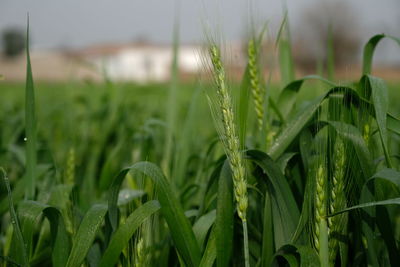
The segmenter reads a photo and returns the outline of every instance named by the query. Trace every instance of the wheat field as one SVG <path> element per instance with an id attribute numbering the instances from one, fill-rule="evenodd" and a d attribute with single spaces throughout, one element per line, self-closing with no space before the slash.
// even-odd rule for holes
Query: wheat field
<path id="1" fill-rule="evenodd" d="M 281 84 L 273 84 L 261 69 L 263 30 L 247 39 L 247 64 L 240 83 L 230 82 L 219 42 L 210 40 L 205 50 L 211 60 L 205 67 L 212 78 L 200 83 L 180 83 L 175 75 L 170 83 L 143 86 L 113 82 L 59 85 L 50 83 L 35 83 L 28 48 L 26 81 L 22 89 L 21 85 L 0 81 L 0 177 L 0 266 L 102 266 L 400 266 L 400 133 L 399 106 L 393 101 L 398 95 L 399 84 L 388 86 L 385 81 L 373 75 L 373 56 L 381 40 L 388 39 L 400 45 L 400 39 L 382 34 L 373 36 L 364 46 L 360 79 L 344 84 L 321 75 L 295 77 L 289 32 L 284 21 L 275 44 L 280 56 L 279 61 Z M 177 72 L 176 59 L 171 71 Z"/>

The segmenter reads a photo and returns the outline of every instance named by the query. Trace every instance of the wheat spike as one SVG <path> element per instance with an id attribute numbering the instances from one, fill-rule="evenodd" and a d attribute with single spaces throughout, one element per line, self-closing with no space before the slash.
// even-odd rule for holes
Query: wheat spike
<path id="1" fill-rule="evenodd" d="M 329 210 L 331 214 L 336 212 L 345 208 L 346 204 L 346 200 L 344 192 L 345 188 L 344 189 L 345 163 L 346 157 L 345 152 L 345 148 L 343 140 L 339 137 L 337 137 L 334 147 L 334 167 L 332 179 L 332 186 L 330 198 L 330 203 Z M 341 233 L 344 226 L 343 223 L 344 216 L 345 215 L 341 214 L 336 216 L 330 217 L 328 220 L 328 226 L 330 230 L 330 236 L 334 233 Z M 333 266 L 337 254 L 338 242 L 336 238 L 332 237 L 329 240 L 329 254 L 330 264 Z"/>
<path id="2" fill-rule="evenodd" d="M 258 52 L 255 44 L 254 39 L 250 39 L 248 45 L 248 61 L 250 81 L 251 90 L 254 101 L 254 106 L 257 117 L 257 122 L 259 131 L 262 131 L 263 123 L 264 111 L 264 107 L 263 105 L 264 101 L 264 97 L 261 85 L 260 84 L 260 76 L 258 62 Z"/>
<path id="3" fill-rule="evenodd" d="M 211 61 L 213 66 L 214 73 L 214 77 L 217 87 L 217 92 L 218 104 L 220 109 L 222 124 L 221 138 L 229 161 L 232 173 L 234 188 L 234 193 L 236 201 L 238 215 L 242 221 L 244 250 L 244 261 L 246 267 L 250 267 L 249 255 L 248 232 L 247 228 L 246 213 L 248 205 L 247 186 L 245 176 L 245 170 L 240 149 L 239 137 L 236 133 L 233 110 L 229 92 L 226 86 L 224 69 L 222 65 L 220 51 L 216 45 L 212 45 L 210 48 Z"/>
<path id="4" fill-rule="evenodd" d="M 217 87 L 218 102 L 221 113 L 223 128 L 222 138 L 224 141 L 224 145 L 233 175 L 235 199 L 236 198 L 238 214 L 242 221 L 246 221 L 246 212 L 248 204 L 247 193 L 247 187 L 245 177 L 245 171 L 240 150 L 239 138 L 236 134 L 232 104 L 225 80 L 225 73 L 222 65 L 220 52 L 216 45 L 212 45 L 210 49 L 211 59 L 214 70 L 214 76 Z"/>
<path id="5" fill-rule="evenodd" d="M 315 210 L 315 223 L 314 240 L 315 248 L 316 248 L 318 252 L 320 248 L 320 229 L 321 221 L 324 220 L 327 213 L 326 210 L 326 197 L 325 188 L 326 182 L 325 184 L 326 176 L 326 170 L 324 165 L 320 164 L 318 167 L 317 171 L 316 180 L 316 187 Z"/>

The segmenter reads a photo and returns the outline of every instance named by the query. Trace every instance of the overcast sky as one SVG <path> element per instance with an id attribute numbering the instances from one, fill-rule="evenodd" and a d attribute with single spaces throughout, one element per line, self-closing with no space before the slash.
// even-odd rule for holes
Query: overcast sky
<path id="1" fill-rule="evenodd" d="M 318 2 L 339 2 L 342 0 L 255 0 L 251 1 L 239 0 L 85 0 L 0 0 L 0 31 L 9 26 L 19 26 L 23 28 L 26 26 L 26 15 L 29 11 L 33 48 L 80 47 L 103 42 L 125 42 L 134 40 L 139 38 L 162 43 L 167 43 L 171 42 L 174 17 L 178 5 L 180 12 L 180 24 L 181 42 L 198 42 L 204 40 L 204 25 L 209 24 L 214 29 L 218 23 L 226 40 L 239 40 L 245 31 L 250 1 L 253 8 L 251 14 L 260 21 L 270 20 L 271 25 L 278 25 L 282 18 L 282 6 L 285 1 L 288 8 L 291 27 L 294 34 L 308 30 L 301 27 L 305 11 L 310 9 Z M 400 36 L 400 0 L 347 0 L 348 6 L 354 13 L 360 27 L 359 33 L 364 42 L 373 34 L 383 32 Z M 395 51 L 392 45 L 383 44 L 391 51 Z"/>

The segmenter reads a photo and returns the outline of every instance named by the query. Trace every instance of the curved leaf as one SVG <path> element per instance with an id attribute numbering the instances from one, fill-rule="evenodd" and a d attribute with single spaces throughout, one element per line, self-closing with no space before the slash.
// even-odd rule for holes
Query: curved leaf
<path id="1" fill-rule="evenodd" d="M 132 236 L 140 225 L 149 217 L 160 209 L 159 202 L 154 200 L 146 203 L 141 206 L 131 213 L 124 224 L 117 229 L 112 237 L 108 246 L 104 253 L 100 262 L 100 267 L 114 266 L 117 262 L 119 256 L 122 251 L 127 245 Z"/>
<path id="2" fill-rule="evenodd" d="M 207 246 L 200 263 L 199 266 L 200 267 L 212 267 L 214 264 L 215 260 L 217 256 L 216 235 L 214 230 L 213 229 L 208 240 Z"/>
<path id="3" fill-rule="evenodd" d="M 100 227 L 103 222 L 104 217 L 107 211 L 107 206 L 102 204 L 96 204 L 91 207 L 85 215 L 80 225 L 75 237 L 71 251 L 66 266 L 71 267 L 80 266 L 84 260 L 95 238 L 96 234 Z"/>
<path id="4" fill-rule="evenodd" d="M 193 231 L 198 242 L 200 248 L 204 247 L 203 246 L 204 241 L 209 230 L 215 221 L 216 215 L 216 210 L 214 209 L 206 214 L 199 218 L 193 226 Z"/>
<path id="5" fill-rule="evenodd" d="M 275 257 L 283 257 L 289 264 L 289 266 L 316 267 L 322 266 L 321 265 L 318 256 L 314 249 L 310 247 L 294 245 L 292 244 L 282 246 L 274 256 Z"/>
<path id="6" fill-rule="evenodd" d="M 352 125 L 341 122 L 335 121 L 329 121 L 326 123 L 330 124 L 343 139 L 349 141 L 353 146 L 357 155 L 358 160 L 360 164 L 364 177 L 370 177 L 374 170 L 374 166 L 371 154 L 369 151 L 367 146 L 360 132 L 357 128 Z"/>
<path id="7" fill-rule="evenodd" d="M 275 160 L 280 156 L 297 136 L 298 134 L 308 122 L 314 114 L 319 107 L 322 102 L 325 98 L 327 94 L 323 94 L 307 106 L 298 112 L 296 116 L 292 120 L 288 122 L 286 126 L 281 133 L 276 139 L 269 150 L 268 153 L 271 158 Z"/>
<path id="8" fill-rule="evenodd" d="M 225 161 L 220 174 L 218 186 L 217 202 L 217 206 L 215 228 L 216 241 L 217 261 L 217 267 L 224 267 L 229 266 L 229 264 L 232 252 L 233 242 L 233 220 L 235 209 L 234 205 L 233 192 L 233 184 L 231 176 L 231 173 L 228 161 Z"/>
<path id="9" fill-rule="evenodd" d="M 184 214 L 183 210 L 174 192 L 173 192 L 169 183 L 158 166 L 149 162 L 139 162 L 121 171 L 114 179 L 109 192 L 109 203 L 108 201 L 109 219 L 114 232 L 117 228 L 118 216 L 118 209 L 117 205 L 118 193 L 122 183 L 128 171 L 133 170 L 140 172 L 151 178 L 158 188 L 159 201 L 161 206 L 161 211 L 166 220 L 174 242 L 179 253 L 185 263 L 190 266 L 197 266 L 200 261 L 200 249 L 189 222 L 187 218 Z"/>
<path id="10" fill-rule="evenodd" d="M 272 259 L 274 251 L 274 240 L 273 223 L 272 204 L 270 192 L 269 193 L 266 189 L 265 195 L 265 199 L 263 217 L 263 224 L 262 241 L 261 262 L 261 266 L 265 267 L 270 266 L 271 266 Z"/>
<path id="11" fill-rule="evenodd" d="M 392 115 L 388 113 L 387 116 L 387 129 L 399 135 L 400 135 L 400 120 Z"/>
<path id="12" fill-rule="evenodd" d="M 372 61 L 375 49 L 377 45 L 382 39 L 386 37 L 396 42 L 400 45 L 400 39 L 395 37 L 383 34 L 379 34 L 374 36 L 368 41 L 364 47 L 363 56 L 363 74 L 369 74 L 371 73 L 372 65 Z"/>
<path id="13" fill-rule="evenodd" d="M 290 242 L 294 235 L 297 225 L 299 219 L 300 213 L 289 185 L 284 176 L 283 176 L 275 162 L 266 154 L 260 151 L 254 150 L 246 151 L 246 156 L 260 167 L 264 172 L 266 174 L 271 185 L 272 211 L 274 232 L 275 238 L 274 238 L 276 247 L 279 247 Z"/>
<path id="14" fill-rule="evenodd" d="M 64 267 L 67 261 L 69 252 L 71 247 L 69 237 L 64 224 L 63 218 L 60 211 L 57 208 L 34 201 L 25 201 L 20 203 L 18 211 L 18 215 L 21 226 L 22 233 L 30 261 L 33 259 L 33 237 L 35 230 L 37 227 L 37 221 L 42 214 L 48 219 L 50 223 L 52 254 L 52 265 L 58 267 Z"/>
<path id="15" fill-rule="evenodd" d="M 386 86 L 383 80 L 379 78 L 368 75 L 365 75 L 366 79 L 368 79 L 370 85 L 373 104 L 375 112 L 375 116 L 379 131 L 381 141 L 385 156 L 387 165 L 390 169 L 392 167 L 387 144 L 387 128 L 386 123 L 388 104 L 388 91 Z"/>
<path id="16" fill-rule="evenodd" d="M 400 205 L 400 198 L 395 198 L 391 199 L 388 199 L 386 200 L 369 202 L 353 206 L 334 213 L 332 214 L 327 215 L 327 217 L 330 217 L 335 216 L 342 213 L 348 212 L 353 210 L 365 208 L 370 207 L 380 206 L 391 205 Z"/>
<path id="17" fill-rule="evenodd" d="M 279 98 L 277 104 L 281 112 L 285 119 L 287 119 L 287 116 L 290 114 L 294 107 L 296 102 L 296 96 L 305 81 L 310 80 L 318 80 L 323 82 L 331 86 L 335 87 L 338 86 L 334 83 L 320 76 L 316 75 L 309 75 L 299 79 L 291 82 L 285 86 L 279 96 Z"/>
<path id="18" fill-rule="evenodd" d="M 26 248 L 20 225 L 19 220 L 15 211 L 11 189 L 8 176 L 7 175 L 5 171 L 1 166 L 0 168 L 0 173 L 1 173 L 7 188 L 7 196 L 12 225 L 16 240 L 13 244 L 18 250 L 20 253 L 16 255 L 15 261 L 23 266 L 28 266 L 29 261 L 28 257 L 27 248 Z"/>

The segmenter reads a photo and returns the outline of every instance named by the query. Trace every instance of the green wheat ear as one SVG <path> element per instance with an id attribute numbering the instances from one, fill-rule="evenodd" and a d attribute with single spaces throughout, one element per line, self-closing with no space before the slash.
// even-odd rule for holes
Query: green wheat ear
<path id="1" fill-rule="evenodd" d="M 321 231 L 320 227 L 321 223 L 324 219 L 327 214 L 326 203 L 327 198 L 326 197 L 325 186 L 326 188 L 326 168 L 324 164 L 320 164 L 318 167 L 316 175 L 316 184 L 315 207 L 315 220 L 314 237 L 314 241 L 315 247 L 319 252 L 320 248 L 320 231 Z"/>
<path id="2" fill-rule="evenodd" d="M 326 218 L 327 212 L 327 201 L 328 199 L 326 190 L 327 182 L 327 173 L 326 162 L 324 161 L 319 164 L 316 174 L 316 183 L 315 206 L 315 217 L 314 224 L 315 222 L 314 233 L 314 244 L 320 260 L 321 266 L 329 266 L 329 260 L 328 235 L 329 231 Z"/>
<path id="3" fill-rule="evenodd" d="M 240 151 L 240 143 L 239 138 L 236 132 L 236 128 L 234 120 L 234 116 L 231 99 L 229 92 L 226 85 L 225 71 L 222 65 L 220 49 L 214 44 L 211 46 L 209 51 L 213 68 L 213 74 L 215 82 L 217 86 L 217 100 L 220 112 L 220 117 L 222 121 L 222 130 L 220 133 L 226 154 L 227 155 L 232 173 L 234 188 L 234 193 L 236 201 L 238 215 L 242 221 L 243 228 L 244 242 L 245 265 L 249 267 L 248 237 L 247 230 L 246 213 L 248 205 L 247 188 L 245 173 L 245 168 L 243 162 L 242 155 Z"/>
<path id="4" fill-rule="evenodd" d="M 145 266 L 145 254 L 144 250 L 145 250 L 144 244 L 144 240 L 143 237 L 139 237 L 136 243 L 135 248 L 136 259 L 135 260 L 135 267 L 140 267 Z"/>
<path id="5" fill-rule="evenodd" d="M 262 88 L 260 84 L 260 74 L 258 62 L 258 52 L 253 38 L 249 40 L 248 47 L 248 61 L 250 81 L 250 85 L 253 98 L 254 102 L 254 106 L 257 117 L 257 123 L 259 131 L 262 131 L 263 126 L 264 110 L 264 94 Z"/>
<path id="6" fill-rule="evenodd" d="M 71 148 L 70 148 L 67 159 L 67 165 L 65 177 L 65 183 L 73 185 L 75 182 L 75 151 L 73 147 Z"/>
<path id="7" fill-rule="evenodd" d="M 346 207 L 345 186 L 345 164 L 346 162 L 345 145 L 343 141 L 340 137 L 337 137 L 334 147 L 334 168 L 332 178 L 329 212 L 332 214 L 340 210 L 342 210 Z M 347 223 L 345 214 L 341 214 L 333 217 L 329 217 L 328 221 L 328 225 L 330 233 L 329 244 L 329 260 L 331 265 L 334 266 L 334 262 L 336 257 L 339 243 L 337 239 L 332 236 L 336 233 L 342 233 Z"/>
<path id="8" fill-rule="evenodd" d="M 245 171 L 242 156 L 240 150 L 240 146 L 239 139 L 236 133 L 236 128 L 231 100 L 228 90 L 226 86 L 224 69 L 223 69 L 221 60 L 220 51 L 214 44 L 210 49 L 211 59 L 214 69 L 214 76 L 217 87 L 218 102 L 221 114 L 222 124 L 223 128 L 222 137 L 223 142 L 233 175 L 235 197 L 237 204 L 238 214 L 242 221 L 246 221 L 246 212 L 248 204 L 247 195 L 247 189 L 245 177 Z"/>

